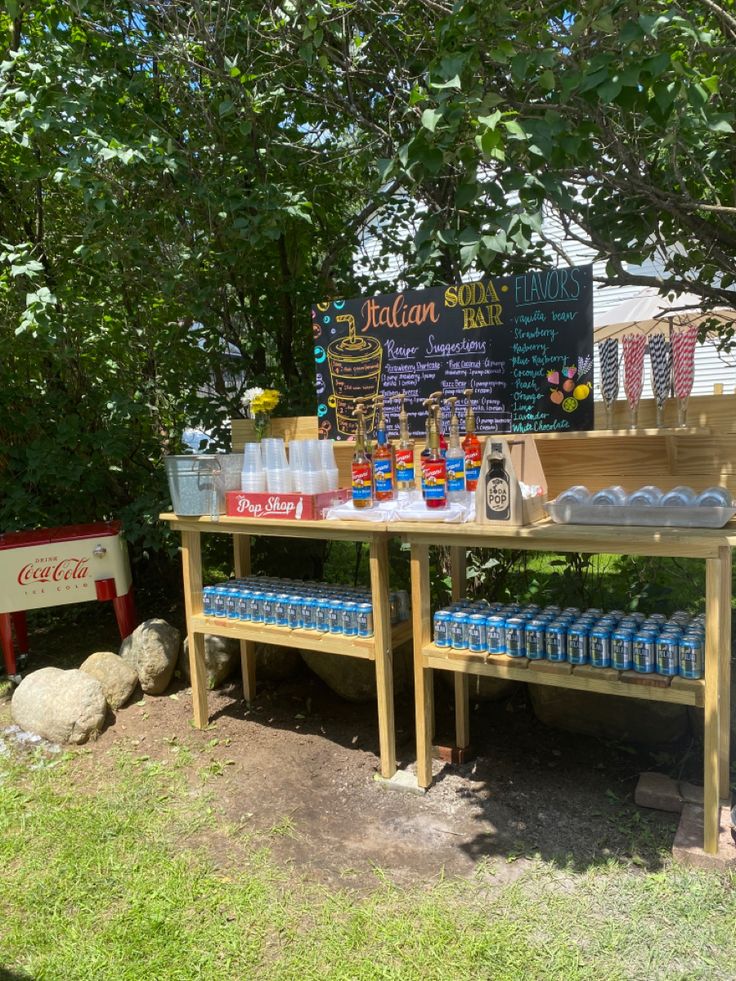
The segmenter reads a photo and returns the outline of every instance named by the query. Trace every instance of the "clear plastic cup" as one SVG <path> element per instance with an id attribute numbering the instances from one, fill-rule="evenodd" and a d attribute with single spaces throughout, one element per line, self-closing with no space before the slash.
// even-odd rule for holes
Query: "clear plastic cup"
<path id="1" fill-rule="evenodd" d="M 691 487 L 683 485 L 679 485 L 663 495 L 660 506 L 669 507 L 675 506 L 680 507 L 694 506 L 696 500 L 696 496 L 695 492 Z"/>
<path id="2" fill-rule="evenodd" d="M 334 440 L 328 439 L 323 439 L 318 441 L 319 445 L 322 468 L 327 471 L 337 470 L 337 465 L 334 454 Z"/>
<path id="3" fill-rule="evenodd" d="M 589 490 L 584 485 L 576 485 L 567 489 L 557 496 L 557 503 L 570 503 L 585 504 L 589 502 L 591 495 Z"/>
<path id="4" fill-rule="evenodd" d="M 730 491 L 726 487 L 718 486 L 714 486 L 708 488 L 699 494 L 696 499 L 697 506 L 714 507 L 733 507 L 733 499 Z"/>
<path id="5" fill-rule="evenodd" d="M 637 506 L 659 506 L 664 493 L 657 487 L 653 485 L 647 485 L 629 494 L 627 498 L 627 504 Z"/>
<path id="6" fill-rule="evenodd" d="M 293 490 L 293 484 L 291 472 L 286 468 L 278 469 L 266 469 L 266 482 L 268 493 L 291 493 Z"/>
<path id="7" fill-rule="evenodd" d="M 292 476 L 292 481 L 294 492 L 303 492 L 302 455 L 302 440 L 294 440 L 290 442 L 288 450 L 289 466 Z"/>
<path id="8" fill-rule="evenodd" d="M 623 487 L 616 485 L 604 489 L 594 494 L 590 499 L 590 503 L 594 505 L 622 505 L 626 503 L 627 496 Z"/>

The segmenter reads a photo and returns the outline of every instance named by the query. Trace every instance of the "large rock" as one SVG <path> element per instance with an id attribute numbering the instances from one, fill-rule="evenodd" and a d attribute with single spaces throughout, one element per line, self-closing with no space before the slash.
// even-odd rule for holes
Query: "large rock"
<path id="1" fill-rule="evenodd" d="M 610 740 L 624 741 L 649 746 L 670 746 L 686 736 L 690 732 L 687 711 L 685 706 L 560 688 L 533 684 L 528 684 L 530 698 L 537 718 L 544 724 L 554 728 Z"/>
<path id="2" fill-rule="evenodd" d="M 80 744 L 86 742 L 90 737 L 95 738 L 102 728 L 107 710 L 105 694 L 99 680 L 80 670 L 64 670 L 53 667 L 46 667 L 27 675 L 21 682 L 14 694 L 11 706 L 13 721 L 23 729 L 37 734 L 52 742 Z"/>
<path id="3" fill-rule="evenodd" d="M 240 662 L 240 643 L 237 639 L 221 637 L 216 635 L 205 635 L 204 639 L 205 647 L 205 663 L 207 671 L 207 685 L 210 690 L 219 686 L 233 672 Z M 185 637 L 179 662 L 179 670 L 185 679 L 190 680 L 190 673 L 188 639 Z"/>
<path id="4" fill-rule="evenodd" d="M 135 668 L 142 688 L 145 693 L 157 695 L 163 693 L 169 684 L 176 666 L 181 644 L 181 635 L 179 630 L 161 619 L 151 619 L 140 624 L 130 636 L 123 641 L 120 650 L 121 657 Z"/>
<path id="5" fill-rule="evenodd" d="M 126 703 L 133 693 L 138 683 L 138 676 L 136 670 L 126 661 L 113 651 L 103 651 L 91 654 L 80 666 L 80 670 L 97 679 L 101 685 L 110 709 L 114 711 Z"/>
<path id="6" fill-rule="evenodd" d="M 277 683 L 283 681 L 295 672 L 300 662 L 300 654 L 298 650 L 277 645 L 256 643 L 256 676 L 258 680 L 273 683 Z"/>
<path id="7" fill-rule="evenodd" d="M 374 662 L 361 658 L 303 651 L 302 657 L 306 664 L 316 674 L 339 696 L 351 702 L 367 702 L 377 698 Z M 413 673 L 412 654 L 411 644 L 405 644 L 394 651 L 394 692 L 397 697 L 409 689 Z"/>

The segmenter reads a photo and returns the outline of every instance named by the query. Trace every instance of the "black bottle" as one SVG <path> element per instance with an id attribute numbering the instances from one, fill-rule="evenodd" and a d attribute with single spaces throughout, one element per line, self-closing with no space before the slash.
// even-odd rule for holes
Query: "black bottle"
<path id="1" fill-rule="evenodd" d="M 492 443 L 489 458 L 489 462 L 485 479 L 485 515 L 487 520 L 502 521 L 509 521 L 511 514 L 511 491 L 509 475 L 506 468 L 502 443 Z"/>

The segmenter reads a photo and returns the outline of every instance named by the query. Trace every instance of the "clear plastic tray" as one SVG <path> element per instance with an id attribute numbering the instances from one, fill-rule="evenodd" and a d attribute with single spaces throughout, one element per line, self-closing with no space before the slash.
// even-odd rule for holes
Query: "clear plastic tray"
<path id="1" fill-rule="evenodd" d="M 728 507 L 684 506 L 600 505 L 582 504 L 568 501 L 561 503 L 553 500 L 544 506 L 554 522 L 564 524 L 639 526 L 702 528 L 722 528 L 736 513 L 736 508 Z"/>

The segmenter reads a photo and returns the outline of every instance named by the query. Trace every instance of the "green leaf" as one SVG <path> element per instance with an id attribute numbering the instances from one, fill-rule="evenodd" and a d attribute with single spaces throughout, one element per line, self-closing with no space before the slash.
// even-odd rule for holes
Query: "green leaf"
<path id="1" fill-rule="evenodd" d="M 438 123 L 443 117 L 443 113 L 437 109 L 429 108 L 422 111 L 421 121 L 423 126 L 430 131 L 434 133 Z"/>
<path id="2" fill-rule="evenodd" d="M 721 114 L 710 117 L 707 124 L 710 131 L 717 133 L 733 133 L 734 129 L 732 124 L 733 116 L 729 114 Z"/>
<path id="3" fill-rule="evenodd" d="M 479 116 L 477 122 L 491 130 L 495 129 L 497 124 L 502 116 L 502 114 L 498 109 L 489 115 Z"/>
<path id="4" fill-rule="evenodd" d="M 510 120 L 503 120 L 503 124 L 510 136 L 522 140 L 528 139 L 528 135 L 520 123 L 516 119 Z"/>
<path id="5" fill-rule="evenodd" d="M 439 90 L 452 89 L 461 90 L 462 86 L 459 75 L 455 75 L 449 80 L 442 82 L 430 82 L 431 87 Z"/>
<path id="6" fill-rule="evenodd" d="M 554 91 L 556 84 L 555 74 L 549 69 L 547 69 L 540 74 L 539 81 L 540 87 L 545 91 Z"/>

